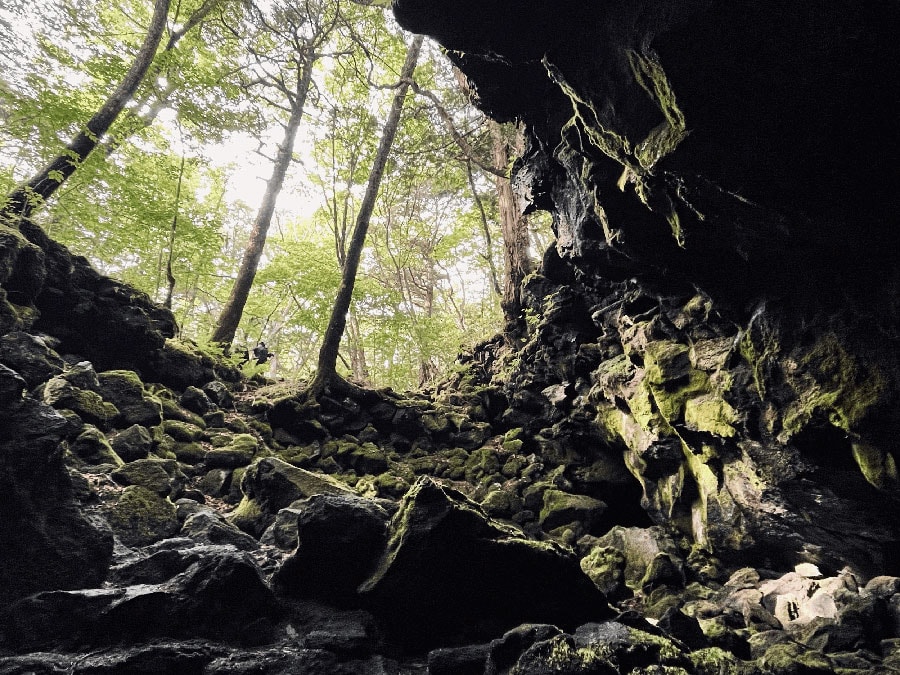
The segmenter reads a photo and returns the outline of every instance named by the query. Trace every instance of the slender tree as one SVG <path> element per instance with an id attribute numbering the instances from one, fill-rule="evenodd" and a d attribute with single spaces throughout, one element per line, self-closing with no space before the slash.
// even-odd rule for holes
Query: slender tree
<path id="1" fill-rule="evenodd" d="M 309 387 L 308 393 L 310 397 L 317 397 L 331 386 L 351 388 L 349 384 L 337 376 L 336 367 L 340 345 L 345 329 L 360 260 L 375 202 L 393 142 L 398 129 L 405 99 L 411 82 L 423 41 L 423 35 L 415 35 L 409 47 L 396 90 L 369 176 L 365 193 L 359 209 L 343 268 L 341 281 L 319 354 L 316 375 Z"/>
<path id="2" fill-rule="evenodd" d="M 263 53 L 257 55 L 261 73 L 256 82 L 274 87 L 283 97 L 287 104 L 276 104 L 280 108 L 287 108 L 290 117 L 283 126 L 284 134 L 273 163 L 273 169 L 251 231 L 234 284 L 213 331 L 211 341 L 221 345 L 228 352 L 234 339 L 260 262 L 278 198 L 284 183 L 286 174 L 293 157 L 293 149 L 297 133 L 304 114 L 306 102 L 312 80 L 313 67 L 321 54 L 317 51 L 336 24 L 337 15 L 333 15 L 330 21 L 322 21 L 324 13 L 315 3 L 306 2 L 306 14 L 284 12 L 277 21 L 283 20 L 290 24 L 283 27 L 275 26 L 260 12 L 257 19 L 278 37 L 285 40 L 293 52 L 287 63 L 293 83 L 289 83 L 281 71 L 271 73 Z"/>
<path id="3" fill-rule="evenodd" d="M 522 281 L 533 269 L 534 265 L 529 256 L 529 243 L 527 221 L 517 206 L 511 183 L 508 177 L 495 176 L 501 231 L 503 235 L 503 245 L 505 269 L 505 281 L 501 305 L 505 318 L 504 337 L 509 342 L 514 342 L 523 327 L 522 304 Z M 494 121 L 490 121 L 491 133 L 493 144 L 493 158 L 495 167 L 506 167 L 509 163 L 512 149 L 518 156 L 522 150 L 511 145 L 504 135 L 502 126 Z M 521 127 L 516 127 L 516 144 L 521 134 Z"/>
<path id="4" fill-rule="evenodd" d="M 29 218 L 35 208 L 46 202 L 75 171 L 97 145 L 133 96 L 150 67 L 162 37 L 171 0 L 155 0 L 152 18 L 145 38 L 130 68 L 116 89 L 85 126 L 68 144 L 64 150 L 28 181 L 14 189 L 6 198 L 1 212 L 3 219 L 17 224 Z"/>

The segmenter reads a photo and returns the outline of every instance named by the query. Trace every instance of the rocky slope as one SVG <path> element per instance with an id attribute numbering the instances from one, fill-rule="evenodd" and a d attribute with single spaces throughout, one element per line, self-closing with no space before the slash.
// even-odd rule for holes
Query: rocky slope
<path id="1" fill-rule="evenodd" d="M 900 369 L 896 214 L 897 82 L 896 3 L 763 3 L 541 1 L 519 3 L 397 0 L 400 23 L 438 38 L 475 85 L 479 104 L 499 118 L 519 118 L 526 124 L 530 150 L 513 169 L 523 205 L 552 211 L 558 241 L 525 286 L 526 332 L 515 352 L 496 339 L 465 355 L 437 392 L 403 395 L 385 391 L 306 402 L 284 386 L 242 380 L 232 368 L 175 339 L 173 318 L 132 289 L 99 275 L 28 223 L 0 228 L 0 673 L 867 673 L 900 671 L 900 534 L 895 453 Z"/>

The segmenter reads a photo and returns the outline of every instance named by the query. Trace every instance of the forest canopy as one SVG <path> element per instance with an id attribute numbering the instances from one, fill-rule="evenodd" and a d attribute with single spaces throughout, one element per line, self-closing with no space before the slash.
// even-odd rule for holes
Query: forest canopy
<path id="1" fill-rule="evenodd" d="M 168 5 L 164 30 L 141 82 L 89 155 L 66 161 L 75 170 L 46 200 L 35 198 L 33 221 L 102 272 L 129 282 L 174 312 L 183 338 L 207 344 L 219 325 L 256 240 L 257 257 L 231 339 L 220 340 L 238 354 L 264 340 L 275 355 L 267 370 L 287 379 L 309 378 L 314 369 L 382 134 L 412 36 L 403 33 L 383 8 L 347 0 L 172 0 Z M 549 234 L 514 211 L 507 173 L 520 145 L 517 127 L 489 121 L 471 105 L 465 83 L 434 43 L 423 42 L 373 204 L 338 359 L 339 373 L 363 384 L 404 388 L 428 384 L 452 362 L 461 347 L 508 328 L 519 318 L 515 297 L 529 258 L 548 244 Z M 140 52 L 159 1 L 12 0 L 0 10 L 0 193 L 9 195 L 67 147 L 126 76 Z"/>

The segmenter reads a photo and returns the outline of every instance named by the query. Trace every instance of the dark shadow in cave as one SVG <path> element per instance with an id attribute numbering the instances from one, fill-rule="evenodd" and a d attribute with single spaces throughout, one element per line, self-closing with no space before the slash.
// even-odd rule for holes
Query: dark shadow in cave
<path id="1" fill-rule="evenodd" d="M 811 423 L 792 439 L 792 443 L 800 452 L 802 456 L 816 467 L 809 476 L 811 480 L 831 490 L 837 497 L 870 503 L 877 502 L 885 499 L 886 495 L 867 482 L 854 458 L 850 439 L 844 431 L 825 421 Z"/>

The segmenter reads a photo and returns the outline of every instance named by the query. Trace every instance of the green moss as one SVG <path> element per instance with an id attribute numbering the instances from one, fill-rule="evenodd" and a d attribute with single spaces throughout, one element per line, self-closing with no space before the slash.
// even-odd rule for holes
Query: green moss
<path id="1" fill-rule="evenodd" d="M 692 672 L 696 675 L 750 675 L 756 671 L 751 665 L 740 660 L 732 654 L 717 647 L 711 647 L 692 651 L 688 656 L 692 665 Z"/>
<path id="2" fill-rule="evenodd" d="M 738 352 L 750 367 L 753 381 L 760 400 L 765 400 L 767 388 L 765 374 L 768 367 L 776 358 L 779 352 L 780 348 L 777 338 L 772 331 L 757 329 L 751 324 L 743 333 L 738 343 Z"/>
<path id="3" fill-rule="evenodd" d="M 136 372 L 129 370 L 109 370 L 98 374 L 98 378 L 102 385 L 115 385 L 123 389 L 131 389 L 132 391 L 141 392 L 144 390 L 144 383 Z"/>
<path id="4" fill-rule="evenodd" d="M 401 477 L 389 472 L 385 472 L 375 477 L 373 483 L 381 496 L 385 496 L 389 498 L 398 499 L 402 498 L 410 489 L 410 483 L 405 480 Z"/>
<path id="5" fill-rule="evenodd" d="M 627 400 L 627 404 L 632 416 L 641 428 L 647 431 L 652 431 L 662 425 L 664 425 L 664 420 L 660 415 L 655 403 L 655 399 L 650 388 L 645 381 L 641 384 Z"/>
<path id="6" fill-rule="evenodd" d="M 505 462 L 501 468 L 501 474 L 507 478 L 516 478 L 526 465 L 526 458 L 516 455 L 511 457 Z"/>
<path id="7" fill-rule="evenodd" d="M 166 419 L 163 423 L 163 431 L 175 440 L 181 442 L 196 442 L 202 440 L 204 436 L 204 430 L 198 426 L 193 424 L 177 420 Z"/>
<path id="8" fill-rule="evenodd" d="M 502 447 L 505 452 L 511 453 L 515 453 L 521 451 L 523 447 L 524 443 L 521 439 L 512 439 L 510 440 L 504 440 L 502 443 Z"/>
<path id="9" fill-rule="evenodd" d="M 710 391 L 710 380 L 708 374 L 702 371 L 691 370 L 682 384 L 669 383 L 665 386 L 651 386 L 651 391 L 656 405 L 661 415 L 667 422 L 672 423 L 681 419 L 686 402 Z"/>
<path id="10" fill-rule="evenodd" d="M 584 495 L 571 494 L 557 489 L 547 489 L 543 492 L 542 505 L 539 516 L 539 522 L 545 529 L 558 527 L 576 521 L 586 521 L 587 526 L 600 517 L 607 507 L 605 503 L 597 499 Z"/>
<path id="11" fill-rule="evenodd" d="M 469 456 L 465 464 L 465 474 L 467 481 L 473 484 L 483 480 L 494 481 L 499 473 L 501 467 L 499 458 L 493 449 L 489 447 L 482 447 L 472 452 Z"/>
<path id="12" fill-rule="evenodd" d="M 421 418 L 424 428 L 431 433 L 439 433 L 448 430 L 450 426 L 450 421 L 446 415 L 435 412 L 424 414 Z"/>
<path id="13" fill-rule="evenodd" d="M 690 664 L 676 644 L 666 638 L 619 624 L 623 634 L 612 639 L 577 648 L 569 636 L 562 635 L 552 639 L 546 663 L 551 667 L 550 672 L 586 672 L 609 673 L 627 672 L 632 673 L 649 672 L 671 675 L 686 675 L 684 668 Z"/>
<path id="14" fill-rule="evenodd" d="M 104 434 L 94 426 L 87 425 L 83 432 L 72 442 L 71 451 L 78 457 L 87 463 L 95 465 L 110 464 L 116 467 L 123 466 L 124 462 L 113 449 Z"/>
<path id="15" fill-rule="evenodd" d="M 245 532 L 253 533 L 257 531 L 258 524 L 268 516 L 257 501 L 246 496 L 244 496 L 236 507 L 226 518 L 234 525 Z"/>
<path id="16" fill-rule="evenodd" d="M 143 546 L 174 535 L 179 531 L 180 524 L 176 516 L 176 507 L 171 501 L 142 486 L 129 486 L 124 489 L 116 503 L 106 509 L 106 516 L 110 525 L 123 543 L 129 546 Z"/>
<path id="17" fill-rule="evenodd" d="M 854 428 L 880 400 L 885 388 L 884 380 L 880 372 L 861 366 L 854 357 L 847 352 L 834 335 L 826 335 L 815 344 L 798 363 L 795 371 L 790 373 L 789 382 L 798 397 L 787 407 L 782 420 L 782 431 L 779 435 L 779 440 L 786 442 L 805 427 L 817 413 L 824 413 L 832 424 L 850 434 L 854 434 Z"/>
<path id="18" fill-rule="evenodd" d="M 359 475 L 368 474 L 380 474 L 386 471 L 389 465 L 389 457 L 387 452 L 373 443 L 368 442 L 361 445 L 349 444 L 349 459 L 353 468 Z"/>
<path id="19" fill-rule="evenodd" d="M 198 360 L 204 365 L 211 366 L 218 361 L 226 364 L 228 360 L 222 359 L 221 350 L 217 350 L 215 346 L 211 344 L 202 347 L 192 341 L 182 340 L 175 338 L 168 338 L 165 342 L 165 349 L 176 353 L 183 357 Z"/>
<path id="20" fill-rule="evenodd" d="M 127 464 L 113 472 L 110 476 L 121 485 L 137 485 L 148 489 L 161 496 L 167 496 L 171 491 L 172 480 L 169 471 L 174 470 L 174 462 L 167 462 L 163 460 L 151 459 L 141 459 Z"/>
<path id="21" fill-rule="evenodd" d="M 633 74 L 636 80 L 658 107 L 671 127 L 683 134 L 686 128 L 685 117 L 677 103 L 675 94 L 661 65 L 656 59 L 649 55 L 639 53 L 633 50 L 628 50 L 627 55 Z"/>
<path id="22" fill-rule="evenodd" d="M 690 368 L 689 347 L 680 343 L 671 341 L 655 341 L 647 344 L 644 353 L 644 360 L 645 376 L 651 384 L 660 385 L 672 380 L 677 380 L 688 374 Z"/>
<path id="23" fill-rule="evenodd" d="M 231 431 L 238 433 L 246 433 L 250 431 L 250 428 L 243 418 L 237 417 L 227 420 L 227 428 Z"/>
<path id="24" fill-rule="evenodd" d="M 255 437 L 249 434 L 237 434 L 227 446 L 236 451 L 247 453 L 251 455 L 257 451 L 259 447 L 259 443 Z"/>
<path id="25" fill-rule="evenodd" d="M 237 434 L 228 445 L 208 451 L 204 458 L 208 467 L 233 468 L 250 464 L 259 448 L 259 444 L 256 438 L 249 434 Z"/>
<path id="26" fill-rule="evenodd" d="M 699 431 L 705 431 L 724 438 L 731 438 L 737 433 L 734 425 L 738 419 L 737 411 L 722 398 L 713 394 L 709 394 L 687 400 L 685 404 L 684 419 L 688 428 Z"/>
<path id="27" fill-rule="evenodd" d="M 580 566 L 583 572 L 590 578 L 594 585 L 608 596 L 614 597 L 622 595 L 631 595 L 630 590 L 626 590 L 625 583 L 625 576 L 626 560 L 623 552 L 614 547 L 595 546 L 588 555 L 580 560 Z"/>
<path id="28" fill-rule="evenodd" d="M 96 392 L 86 389 L 82 389 L 74 386 L 62 377 L 54 377 L 45 384 L 43 391 L 43 399 L 45 403 L 59 409 L 66 408 L 72 410 L 86 421 L 106 428 L 120 412 L 112 403 L 107 402 Z"/>
<path id="29" fill-rule="evenodd" d="M 170 451 L 178 460 L 187 464 L 197 464 L 203 461 L 206 457 L 207 449 L 198 442 L 173 442 Z"/>
<path id="30" fill-rule="evenodd" d="M 497 489 L 489 492 L 481 502 L 481 505 L 487 515 L 499 518 L 510 518 L 522 508 L 522 500 L 515 494 L 507 490 Z"/>
<path id="31" fill-rule="evenodd" d="M 273 432 L 271 426 L 267 423 L 251 417 L 248 422 L 249 426 L 258 433 L 265 443 L 271 443 L 273 438 Z"/>
<path id="32" fill-rule="evenodd" d="M 896 464 L 893 454 L 882 450 L 870 444 L 862 442 L 852 443 L 853 456 L 866 480 L 876 488 L 884 490 L 896 490 L 898 486 L 898 473 Z"/>
<path id="33" fill-rule="evenodd" d="M 800 644 L 791 642 L 775 644 L 766 651 L 765 655 L 758 660 L 758 664 L 762 667 L 763 671 L 772 675 L 793 675 L 797 673 L 829 673 L 834 672 L 831 662 L 827 657 L 819 652 L 813 651 Z"/>
<path id="34" fill-rule="evenodd" d="M 637 163 L 633 161 L 631 145 L 627 138 L 608 128 L 602 121 L 592 103 L 577 93 L 557 69 L 551 68 L 550 75 L 572 103 L 573 117 L 562 126 L 561 135 L 575 148 L 583 148 L 585 140 L 624 166 L 635 170 L 639 169 Z"/>

